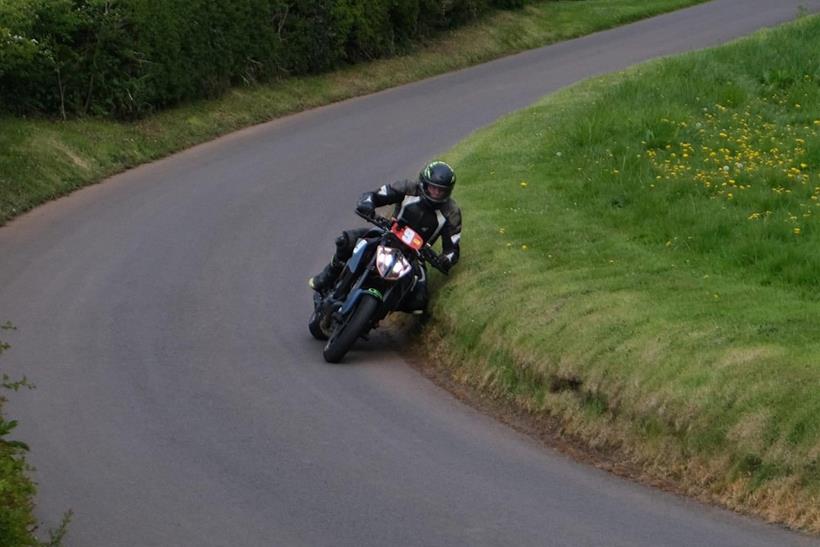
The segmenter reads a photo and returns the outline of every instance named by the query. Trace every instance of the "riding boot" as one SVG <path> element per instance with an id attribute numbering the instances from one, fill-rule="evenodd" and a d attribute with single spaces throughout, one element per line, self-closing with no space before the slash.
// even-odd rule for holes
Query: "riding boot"
<path id="1" fill-rule="evenodd" d="M 334 256 L 329 264 L 318 274 L 310 278 L 308 283 L 311 288 L 319 293 L 332 287 L 345 264 L 335 256 Z"/>

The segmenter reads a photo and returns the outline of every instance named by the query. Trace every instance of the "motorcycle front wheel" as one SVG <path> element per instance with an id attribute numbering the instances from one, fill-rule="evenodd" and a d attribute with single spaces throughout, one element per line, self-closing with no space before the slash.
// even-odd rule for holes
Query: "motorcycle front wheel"
<path id="1" fill-rule="evenodd" d="M 314 310 L 309 320 L 308 325 L 309 330 L 312 336 L 318 340 L 322 340 L 323 341 L 328 339 L 321 327 L 321 316 Z"/>
<path id="2" fill-rule="evenodd" d="M 350 349 L 358 338 L 366 332 L 379 305 L 379 299 L 369 294 L 363 294 L 355 308 L 333 332 L 323 350 L 324 359 L 330 363 L 338 363 Z"/>

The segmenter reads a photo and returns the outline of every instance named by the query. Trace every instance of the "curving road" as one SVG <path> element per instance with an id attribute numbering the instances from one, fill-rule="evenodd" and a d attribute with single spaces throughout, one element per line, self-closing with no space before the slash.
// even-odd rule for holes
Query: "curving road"
<path id="1" fill-rule="evenodd" d="M 353 223 L 352 205 L 360 192 L 397 177 L 412 175 L 424 161 L 496 118 L 580 78 L 615 70 L 651 57 L 711 45 L 793 18 L 799 5 L 820 10 L 820 0 L 718 0 L 708 4 L 251 128 L 121 175 L 40 208 L 0 229 L 0 320 L 13 320 L 19 330 L 2 334 L 14 346 L 3 358 L 4 369 L 33 378 L 39 389 L 14 395 L 9 413 L 22 420 L 17 436 L 32 445 L 42 518 L 51 526 L 68 507 L 75 511 L 68 546 L 463 545 L 681 545 L 818 545 L 818 541 L 625 481 L 570 461 L 458 402 L 405 365 L 381 335 L 349 356 L 348 365 L 327 366 L 305 326 L 311 298 L 304 280 L 328 258 L 336 231 Z"/>

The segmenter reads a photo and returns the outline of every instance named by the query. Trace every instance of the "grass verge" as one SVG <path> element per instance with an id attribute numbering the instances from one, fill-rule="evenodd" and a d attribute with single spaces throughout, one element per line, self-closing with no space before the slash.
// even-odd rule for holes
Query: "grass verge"
<path id="1" fill-rule="evenodd" d="M 168 111 L 135 123 L 120 123 L 103 119 L 82 119 L 63 122 L 53 120 L 0 117 L 0 224 L 35 206 L 138 164 L 164 156 L 237 129 L 276 118 L 286 114 L 368 93 L 475 64 L 515 52 L 578 36 L 663 12 L 698 3 L 704 0 L 568 0 L 536 2 L 519 11 L 499 12 L 477 23 L 449 33 L 404 56 L 371 62 L 320 76 L 288 79 L 265 86 L 235 89 L 221 99 L 199 102 Z"/>
<path id="2" fill-rule="evenodd" d="M 644 64 L 623 73 L 591 80 L 556 94 L 474 135 L 445 156 L 460 172 L 458 198 L 466 217 L 463 260 L 452 279 L 437 289 L 429 332 L 443 334 L 435 355 L 452 377 L 511 401 L 535 414 L 560 418 L 562 434 L 693 494 L 819 534 L 820 530 L 820 257 L 820 58 L 820 15 L 718 48 Z"/>

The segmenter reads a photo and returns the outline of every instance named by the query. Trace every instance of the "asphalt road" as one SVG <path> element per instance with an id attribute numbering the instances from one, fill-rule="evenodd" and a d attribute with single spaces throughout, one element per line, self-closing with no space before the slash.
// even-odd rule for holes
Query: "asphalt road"
<path id="1" fill-rule="evenodd" d="M 0 229 L 0 319 L 13 321 L 19 330 L 2 334 L 14 347 L 2 357 L 4 370 L 32 377 L 38 389 L 14 395 L 8 412 L 22 421 L 16 436 L 30 443 L 40 489 L 40 516 L 51 526 L 68 507 L 75 511 L 68 546 L 459 545 L 683 545 L 818 545 L 818 541 L 625 481 L 566 459 L 464 405 L 416 373 L 394 353 L 382 335 L 351 354 L 343 367 L 323 363 L 320 344 L 310 338 L 305 323 L 311 305 L 306 280 L 329 257 L 337 230 L 357 223 L 351 209 L 360 192 L 401 176 L 411 176 L 428 159 L 492 120 L 578 79 L 619 69 L 651 57 L 715 44 L 794 17 L 800 4 L 819 10 L 819 0 L 722 0 L 248 129 L 126 173 L 42 207 Z M 465 213 L 465 238 L 469 238 L 470 212 Z"/>

